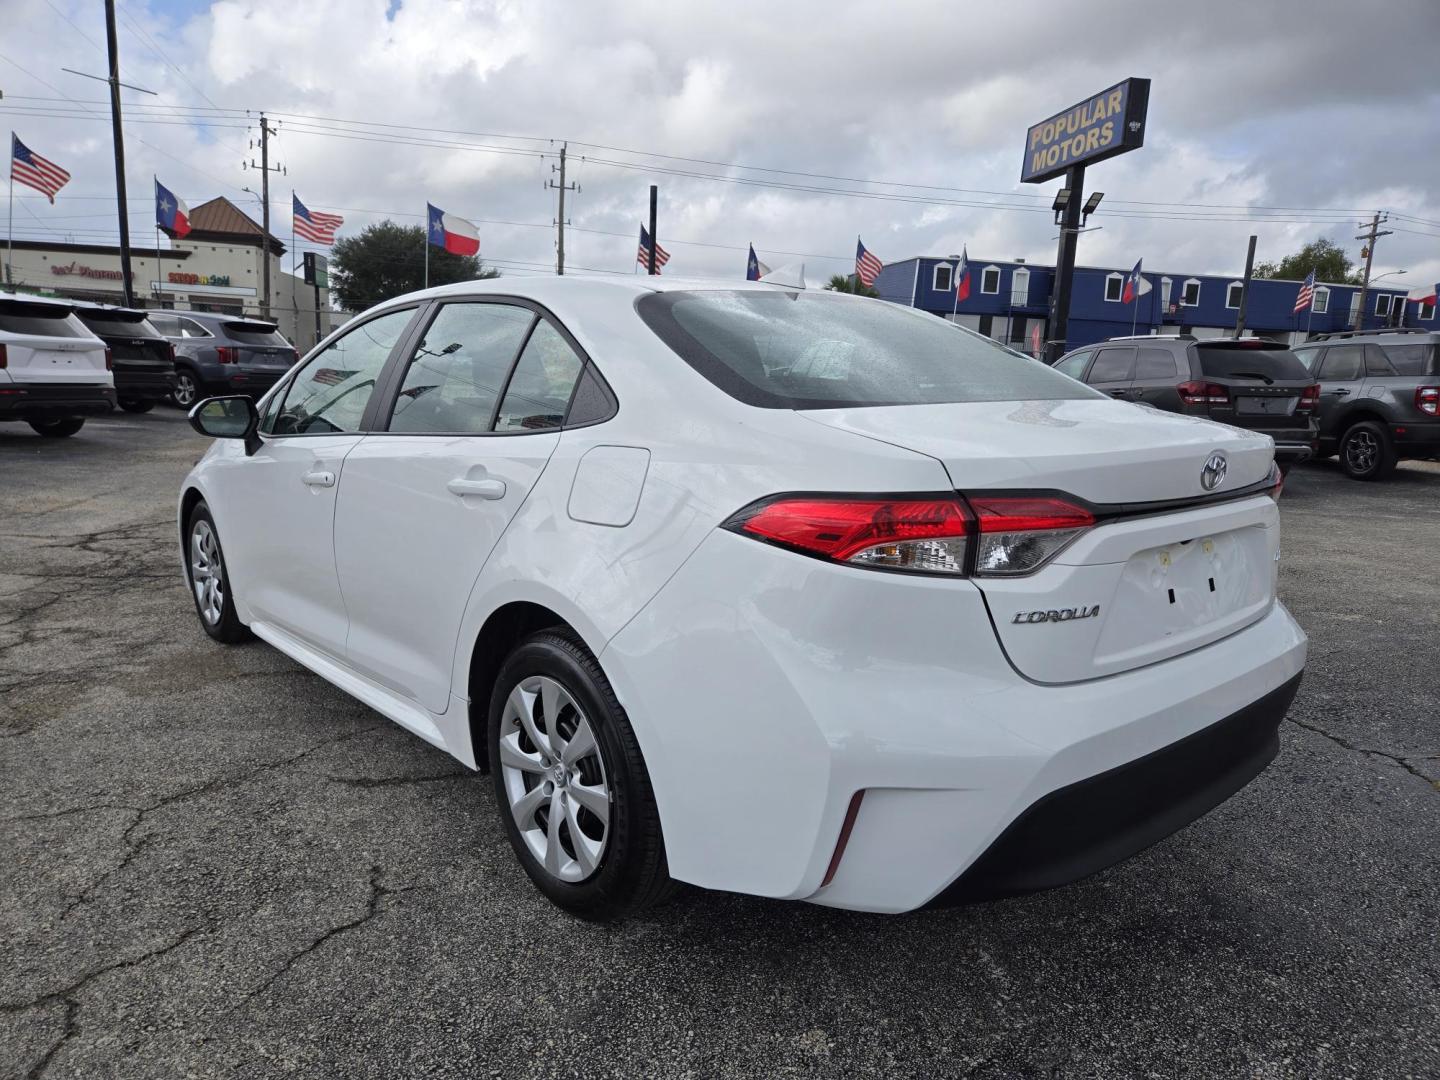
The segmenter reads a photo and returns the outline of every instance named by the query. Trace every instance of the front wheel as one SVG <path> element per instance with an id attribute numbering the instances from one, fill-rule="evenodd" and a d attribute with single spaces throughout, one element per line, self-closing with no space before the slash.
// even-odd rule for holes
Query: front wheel
<path id="1" fill-rule="evenodd" d="M 128 400 L 119 403 L 122 410 L 128 413 L 139 414 L 147 413 L 153 409 L 155 404 L 154 400 Z"/>
<path id="2" fill-rule="evenodd" d="M 555 905 L 586 920 L 607 921 L 623 918 L 666 899 L 676 887 L 669 877 L 660 822 L 648 774 L 635 735 L 602 669 L 587 649 L 570 633 L 557 629 L 533 633 L 508 656 L 495 683 L 489 708 L 488 747 L 498 809 L 511 844 L 529 878 Z"/>
<path id="3" fill-rule="evenodd" d="M 248 640 L 253 636 L 236 614 L 230 583 L 215 524 L 205 503 L 201 502 L 192 510 L 186 530 L 185 556 L 187 573 L 198 616 L 206 633 L 216 641 L 233 644 Z"/>
<path id="4" fill-rule="evenodd" d="M 39 435 L 50 438 L 59 438 L 72 436 L 81 430 L 84 424 L 84 418 L 75 417 L 62 419 L 41 421 L 37 420 L 28 421 L 29 426 Z"/>
<path id="5" fill-rule="evenodd" d="M 1388 432 L 1381 423 L 1366 420 L 1357 422 L 1347 429 L 1340 442 L 1339 453 L 1340 464 L 1345 473 L 1353 479 L 1371 481 L 1385 478 L 1396 468 L 1397 456 Z"/>

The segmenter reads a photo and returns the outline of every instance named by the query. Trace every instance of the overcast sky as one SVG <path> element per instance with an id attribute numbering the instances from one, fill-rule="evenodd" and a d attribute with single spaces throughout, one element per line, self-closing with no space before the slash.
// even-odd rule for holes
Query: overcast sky
<path id="1" fill-rule="evenodd" d="M 119 0 L 122 78 L 159 96 L 124 91 L 132 228 L 137 243 L 152 242 L 151 173 L 193 205 L 222 194 L 258 217 L 258 174 L 240 169 L 256 126 L 230 114 L 204 127 L 157 106 L 283 113 L 271 155 L 289 170 L 272 182 L 273 231 L 288 243 L 290 187 L 312 208 L 343 213 L 345 235 L 386 217 L 419 225 L 426 201 L 479 222 L 483 255 L 510 275 L 553 267 L 555 193 L 545 189 L 561 140 L 571 140 L 568 266 L 630 273 L 650 182 L 660 184 L 660 241 L 673 255 L 667 275 L 742 277 L 747 242 L 773 267 L 804 257 L 809 278 L 849 271 L 857 232 L 882 260 L 969 250 L 971 258 L 1053 261 L 1056 233 L 1048 208 L 1059 183 L 1018 184 L 1025 128 L 1129 75 L 1153 79 L 1146 147 L 1091 168 L 1088 179 L 1107 199 L 1079 244 L 1081 264 L 1128 267 L 1141 256 L 1154 271 L 1238 273 L 1249 232 L 1259 233 L 1259 258 L 1279 258 L 1320 235 L 1335 238 L 1358 260 L 1357 222 L 1376 208 L 1396 212 L 1377 250 L 1376 273 L 1404 269 L 1408 288 L 1440 280 L 1440 3 L 1210 1 L 1178 8 L 1152 2 L 1022 3 L 751 3 L 380 0 Z M 60 69 L 104 73 L 105 28 L 101 0 L 0 0 L 0 114 L 30 147 L 75 174 L 52 208 L 38 193 L 16 189 L 16 238 L 113 242 L 116 234 L 108 109 L 69 119 L 37 112 L 102 101 L 106 87 Z M 674 174 L 713 174 L 743 183 Z"/>

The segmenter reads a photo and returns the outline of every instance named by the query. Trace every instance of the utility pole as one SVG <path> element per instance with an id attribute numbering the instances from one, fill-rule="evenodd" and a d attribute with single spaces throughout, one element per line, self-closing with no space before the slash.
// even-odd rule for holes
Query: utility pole
<path id="1" fill-rule="evenodd" d="M 108 78 L 112 118 L 113 147 L 118 213 L 118 226 L 124 303 L 127 308 L 135 304 L 130 246 L 120 91 L 118 51 L 115 0 L 105 0 L 108 62 Z"/>
<path id="2" fill-rule="evenodd" d="M 651 242 L 647 257 L 647 274 L 653 276 L 657 274 L 656 260 L 658 245 L 657 220 L 658 192 L 658 185 L 651 185 L 649 191 L 649 235 Z"/>
<path id="3" fill-rule="evenodd" d="M 1057 280 L 1055 286 L 1049 338 L 1045 352 L 1046 363 L 1054 363 L 1065 351 L 1078 236 L 1081 226 L 1081 215 L 1084 198 L 1084 165 L 1076 165 L 1069 169 L 1065 183 L 1070 193 L 1063 210 L 1056 269 Z"/>
<path id="4" fill-rule="evenodd" d="M 567 223 L 565 215 L 565 194 L 567 190 L 579 191 L 578 184 L 566 184 L 567 143 L 562 143 L 559 155 L 559 167 L 552 166 L 552 171 L 558 171 L 559 177 L 558 185 L 554 179 L 548 180 L 546 186 L 558 190 L 558 208 L 556 221 L 557 231 L 557 275 L 563 276 L 565 255 L 564 242 L 564 228 Z"/>
<path id="5" fill-rule="evenodd" d="M 1375 244 L 1378 237 L 1391 234 L 1391 230 L 1379 231 L 1379 225 L 1388 221 L 1388 214 L 1383 215 L 1377 211 L 1374 215 L 1367 231 L 1355 237 L 1355 239 L 1367 241 L 1364 249 L 1365 263 L 1357 315 L 1352 330 L 1362 330 L 1366 311 Z"/>
<path id="6" fill-rule="evenodd" d="M 261 312 L 263 317 L 269 319 L 271 304 L 270 243 L 270 221 L 269 176 L 272 172 L 281 173 L 287 172 L 282 166 L 270 167 L 268 155 L 268 139 L 279 132 L 269 127 L 264 112 L 259 116 L 261 161 L 258 165 L 251 159 L 248 167 L 261 169 L 262 230 L 263 234 L 261 243 L 262 283 Z"/>
<path id="7" fill-rule="evenodd" d="M 1247 315 L 1249 294 L 1252 282 L 1257 241 L 1257 235 L 1251 235 L 1249 239 L 1242 290 L 1237 318 L 1235 338 L 1240 340 L 1243 336 Z"/>

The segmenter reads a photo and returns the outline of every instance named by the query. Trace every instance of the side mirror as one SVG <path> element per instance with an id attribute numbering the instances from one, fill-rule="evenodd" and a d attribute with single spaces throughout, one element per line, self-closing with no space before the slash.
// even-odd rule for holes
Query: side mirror
<path id="1" fill-rule="evenodd" d="M 206 399 L 193 407 L 188 415 L 191 426 L 200 434 L 215 438 L 244 439 L 247 456 L 253 454 L 261 444 L 257 433 L 259 418 L 253 399 L 242 396 L 226 396 Z"/>

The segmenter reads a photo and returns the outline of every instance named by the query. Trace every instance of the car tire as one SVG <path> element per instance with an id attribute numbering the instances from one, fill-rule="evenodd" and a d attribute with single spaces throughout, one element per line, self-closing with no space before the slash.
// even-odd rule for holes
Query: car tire
<path id="1" fill-rule="evenodd" d="M 31 420 L 27 423 L 35 432 L 43 437 L 52 438 L 60 438 L 72 436 L 81 430 L 85 422 L 84 418 L 75 417 L 52 420 Z"/>
<path id="2" fill-rule="evenodd" d="M 147 413 L 153 409 L 155 404 L 154 400 L 129 400 L 131 401 L 120 401 L 120 407 L 123 411 L 134 414 L 140 414 Z"/>
<path id="3" fill-rule="evenodd" d="M 197 614 L 206 633 L 215 640 L 229 645 L 251 640 L 253 636 L 237 615 L 217 527 L 205 503 L 200 501 L 193 509 L 186 526 L 184 556 L 187 578 Z"/>
<path id="4" fill-rule="evenodd" d="M 1339 458 L 1342 469 L 1352 479 L 1370 481 L 1384 479 L 1394 471 L 1398 460 L 1391 438 L 1383 425 L 1375 421 L 1357 421 L 1346 430 L 1339 443 Z"/>
<path id="5" fill-rule="evenodd" d="M 201 382 L 193 370 L 181 367 L 176 370 L 176 384 L 170 399 L 180 408 L 188 411 L 200 398 L 203 390 Z"/>
<path id="6" fill-rule="evenodd" d="M 487 740 L 497 806 L 506 834 L 525 872 L 540 891 L 558 907 L 582 919 L 599 922 L 618 920 L 668 899 L 678 886 L 669 877 L 659 816 L 646 766 L 630 723 L 601 667 L 586 647 L 569 630 L 559 628 L 533 633 L 513 650 L 502 665 L 490 699 Z"/>

